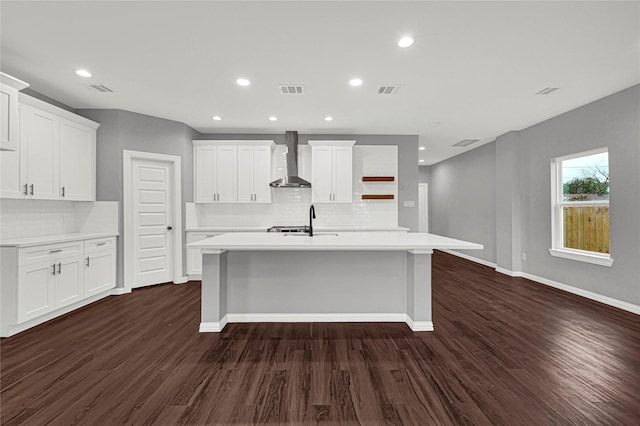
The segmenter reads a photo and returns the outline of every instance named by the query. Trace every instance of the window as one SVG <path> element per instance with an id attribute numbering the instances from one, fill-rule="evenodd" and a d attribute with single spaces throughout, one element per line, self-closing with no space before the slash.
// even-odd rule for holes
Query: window
<path id="1" fill-rule="evenodd" d="M 606 266 L 610 266 L 612 262 L 610 255 L 610 239 L 609 172 L 608 149 L 601 149 L 552 159 L 552 247 L 549 251 L 553 256 L 588 262 Z"/>

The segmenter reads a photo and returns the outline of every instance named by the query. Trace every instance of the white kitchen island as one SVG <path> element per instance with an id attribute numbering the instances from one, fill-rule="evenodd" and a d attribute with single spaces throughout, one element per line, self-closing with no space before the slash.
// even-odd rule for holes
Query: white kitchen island
<path id="1" fill-rule="evenodd" d="M 191 243 L 186 247 L 202 249 L 203 256 L 200 332 L 220 332 L 228 322 L 406 322 L 413 331 L 433 331 L 431 296 L 431 256 L 434 249 L 483 249 L 482 245 L 425 233 L 346 233 L 320 233 L 310 237 L 305 234 L 261 233 L 233 233 L 221 235 Z"/>

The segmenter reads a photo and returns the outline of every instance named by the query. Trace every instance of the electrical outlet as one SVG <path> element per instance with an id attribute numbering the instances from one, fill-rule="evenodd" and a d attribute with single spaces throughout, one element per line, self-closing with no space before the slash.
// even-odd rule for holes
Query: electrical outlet
<path id="1" fill-rule="evenodd" d="M 404 201 L 403 205 L 405 206 L 403 207 L 415 207 L 415 201 Z"/>
<path id="2" fill-rule="evenodd" d="M 524 262 L 525 260 L 526 262 L 527 258 L 526 252 L 522 252 L 521 254 L 521 258 Z"/>

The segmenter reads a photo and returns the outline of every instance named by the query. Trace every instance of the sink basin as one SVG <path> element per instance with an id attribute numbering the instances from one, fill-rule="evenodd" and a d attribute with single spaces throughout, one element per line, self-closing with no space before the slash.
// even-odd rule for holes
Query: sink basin
<path id="1" fill-rule="evenodd" d="M 306 233 L 285 233 L 284 236 L 301 237 L 308 237 L 310 236 Z M 314 233 L 313 237 L 310 238 L 314 238 L 317 236 L 338 236 L 338 234 L 336 233 Z"/>

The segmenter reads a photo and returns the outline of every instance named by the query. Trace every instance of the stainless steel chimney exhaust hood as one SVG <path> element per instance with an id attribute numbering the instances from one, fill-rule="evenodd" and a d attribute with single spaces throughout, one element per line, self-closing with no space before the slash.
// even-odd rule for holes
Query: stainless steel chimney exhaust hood
<path id="1" fill-rule="evenodd" d="M 287 173 L 286 177 L 274 181 L 270 183 L 270 186 L 276 188 L 311 188 L 311 183 L 303 179 L 298 176 L 298 133 L 295 131 L 285 131 L 286 147 L 286 163 Z"/>

